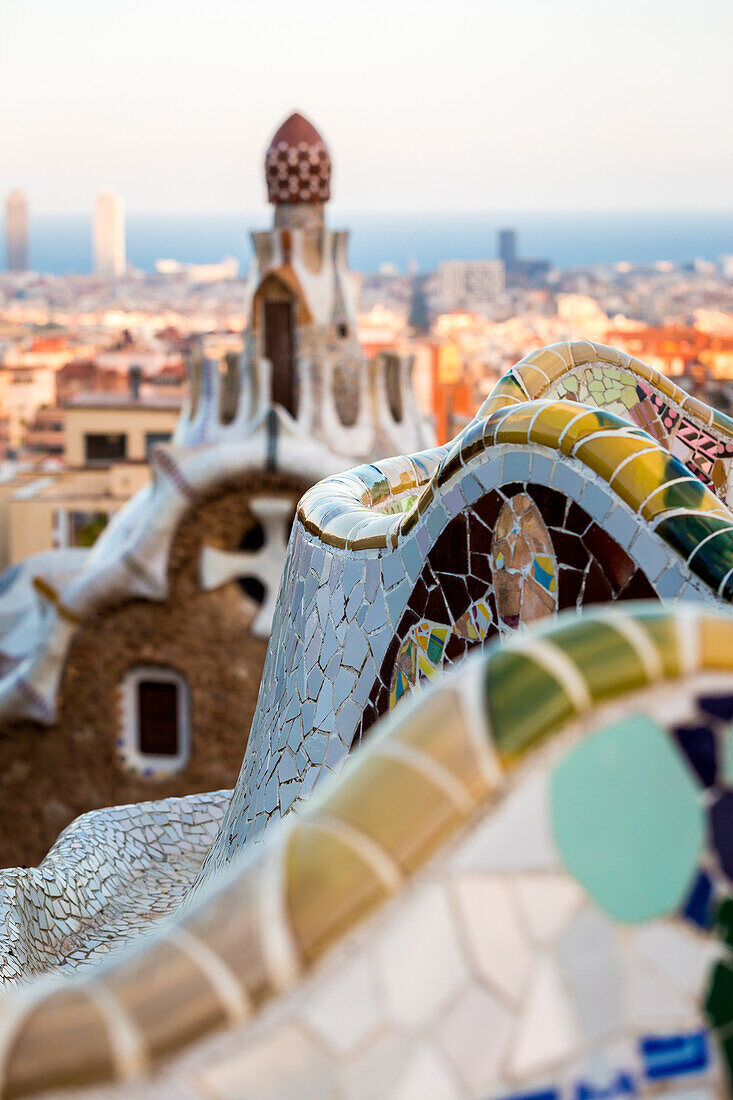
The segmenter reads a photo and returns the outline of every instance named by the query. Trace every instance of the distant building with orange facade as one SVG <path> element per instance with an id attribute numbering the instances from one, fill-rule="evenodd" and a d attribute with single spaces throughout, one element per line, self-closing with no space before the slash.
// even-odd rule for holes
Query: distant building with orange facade
<path id="1" fill-rule="evenodd" d="M 441 341 L 431 337 L 424 337 L 411 341 L 410 350 L 414 356 L 413 379 L 417 399 L 423 410 L 432 415 L 438 444 L 446 443 L 473 417 L 476 405 L 476 397 L 472 381 L 466 369 L 460 350 L 455 343 Z"/>
<path id="2" fill-rule="evenodd" d="M 667 375 L 679 375 L 691 372 L 697 367 L 703 367 L 711 376 L 721 379 L 733 378 L 733 336 L 710 333 L 695 327 L 682 325 L 642 328 L 635 330 L 608 330 L 606 342 L 629 352 Z"/>

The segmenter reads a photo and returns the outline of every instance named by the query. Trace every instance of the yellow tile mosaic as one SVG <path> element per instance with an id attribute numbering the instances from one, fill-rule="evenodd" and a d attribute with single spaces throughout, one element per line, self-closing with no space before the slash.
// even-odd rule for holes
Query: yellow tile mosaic
<path id="1" fill-rule="evenodd" d="M 684 470 L 670 458 L 666 452 L 660 448 L 647 450 L 634 456 L 612 475 L 610 484 L 623 500 L 635 510 L 639 509 L 642 503 L 662 484 L 670 480 L 676 480 Z"/>
<path id="2" fill-rule="evenodd" d="M 547 404 L 533 422 L 530 437 L 530 442 L 555 449 L 558 447 L 560 438 L 569 425 L 578 415 L 581 410 L 569 402 L 554 402 Z"/>
<path id="3" fill-rule="evenodd" d="M 648 437 L 641 437 L 625 430 L 616 430 L 585 441 L 581 440 L 575 445 L 574 455 L 608 482 L 612 482 L 615 473 L 619 466 L 633 455 L 640 455 L 650 452 L 652 445 Z"/>
<path id="4" fill-rule="evenodd" d="M 286 910 L 293 934 L 305 961 L 312 962 L 349 928 L 389 895 L 387 887 L 361 853 L 341 835 L 317 824 L 302 823 L 288 837 L 284 858 Z"/>

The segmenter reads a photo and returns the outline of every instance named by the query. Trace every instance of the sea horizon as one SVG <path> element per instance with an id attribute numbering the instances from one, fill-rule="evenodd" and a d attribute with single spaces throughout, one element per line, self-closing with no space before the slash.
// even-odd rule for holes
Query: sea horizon
<path id="1" fill-rule="evenodd" d="M 497 230 L 504 228 L 517 229 L 519 257 L 545 259 L 560 269 L 624 262 L 640 264 L 667 261 L 679 264 L 698 259 L 717 261 L 721 255 L 733 253 L 733 208 L 720 210 L 676 210 L 500 211 L 449 213 L 329 211 L 329 226 L 350 229 L 349 259 L 352 269 L 371 274 L 387 263 L 405 273 L 411 263 L 421 271 L 430 271 L 446 259 L 491 259 L 497 255 Z M 252 254 L 249 231 L 268 227 L 272 219 L 268 207 L 256 211 L 176 214 L 128 213 L 126 220 L 127 258 L 131 266 L 150 272 L 159 258 L 198 263 L 214 262 L 228 255 L 238 259 L 244 271 Z M 30 220 L 30 260 L 33 271 L 52 274 L 85 274 L 91 270 L 91 217 L 78 214 L 35 214 Z"/>

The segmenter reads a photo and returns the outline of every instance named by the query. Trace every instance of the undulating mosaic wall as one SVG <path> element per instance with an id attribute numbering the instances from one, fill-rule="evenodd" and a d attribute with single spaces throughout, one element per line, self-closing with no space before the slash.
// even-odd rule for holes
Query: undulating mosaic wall
<path id="1" fill-rule="evenodd" d="M 573 1100 L 621 1096 L 720 1097 L 733 1091 L 733 619 L 733 516 L 727 505 L 732 425 L 633 359 L 585 343 L 542 350 L 510 372 L 471 424 L 447 447 L 364 466 L 319 483 L 301 500 L 291 539 L 253 726 L 236 791 L 224 813 L 225 794 L 99 812 L 72 826 L 40 868 L 0 873 L 0 922 L 10 930 L 2 975 L 12 986 L 27 967 L 80 973 L 62 985 L 43 979 L 0 1000 L 0 1082 L 8 1097 L 68 1086 L 81 1096 L 292 1096 Z M 220 819 L 219 832 L 198 875 L 196 869 Z M 117 941 L 129 946 L 99 964 Z"/>
<path id="2" fill-rule="evenodd" d="M 443 666 L 460 660 L 472 647 L 496 636 L 508 637 L 516 629 L 565 608 L 622 599 L 652 598 L 657 594 L 645 574 L 624 549 L 581 507 L 556 489 L 531 483 L 513 484 L 489 492 L 451 520 L 429 552 L 385 656 L 363 720 L 374 720 L 406 692 L 433 678 Z"/>
<path id="3" fill-rule="evenodd" d="M 733 425 L 729 417 L 693 398 L 670 379 L 638 360 L 613 348 L 588 342 L 557 344 L 530 354 L 505 376 L 479 412 L 479 417 L 496 408 L 499 402 L 560 398 L 576 400 L 582 404 L 604 408 L 636 423 L 661 443 L 705 484 L 729 502 L 731 493 L 731 459 L 733 455 Z"/>
<path id="4" fill-rule="evenodd" d="M 533 379 L 548 379 L 548 358 L 559 378 L 624 369 L 659 390 L 672 390 L 690 423 L 713 424 L 716 431 L 733 440 L 730 424 L 647 368 L 615 351 L 585 344 L 560 346 L 535 354 L 502 380 L 475 420 L 447 447 L 368 465 L 323 481 L 306 494 L 299 507 L 250 740 L 233 801 L 202 874 L 204 879 L 311 791 L 320 778 L 336 770 L 373 723 L 396 702 L 476 647 L 561 609 L 640 598 L 687 599 L 729 603 L 733 592 L 733 515 L 719 495 L 641 426 L 610 411 L 560 399 L 530 399 Z"/>
<path id="5" fill-rule="evenodd" d="M 39 866 L 0 872 L 0 981 L 6 989 L 29 981 L 37 975 L 58 969 L 74 970 L 94 962 L 139 936 L 141 929 L 180 905 L 218 829 L 232 792 L 227 790 L 96 810 L 78 817 L 63 833 Z"/>
<path id="6" fill-rule="evenodd" d="M 0 1000 L 0 1023 L 7 1038 L 0 1055 L 4 1095 L 28 1095 L 50 1086 L 72 1088 L 79 1097 L 269 1096 L 440 1098 L 723 1097 L 731 1087 L 728 1031 L 733 1013 L 731 935 L 733 684 L 733 617 L 687 604 L 671 613 L 654 603 L 560 618 L 487 650 L 394 711 L 333 782 L 183 910 L 154 937 L 60 985 L 44 983 Z"/>

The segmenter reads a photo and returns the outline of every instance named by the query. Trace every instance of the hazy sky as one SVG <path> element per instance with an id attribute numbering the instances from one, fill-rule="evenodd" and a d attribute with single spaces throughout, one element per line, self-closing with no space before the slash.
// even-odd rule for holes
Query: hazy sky
<path id="1" fill-rule="evenodd" d="M 26 190 L 35 212 L 87 212 L 97 189 L 110 184 L 124 193 L 129 211 L 251 211 L 263 204 L 262 154 L 282 117 L 297 108 L 318 124 L 335 158 L 334 191 L 337 207 L 349 210 L 483 210 L 538 208 L 728 207 L 732 205 L 733 5 L 730 0 L 363 0 L 0 0 L 0 195 L 15 185 Z"/>

